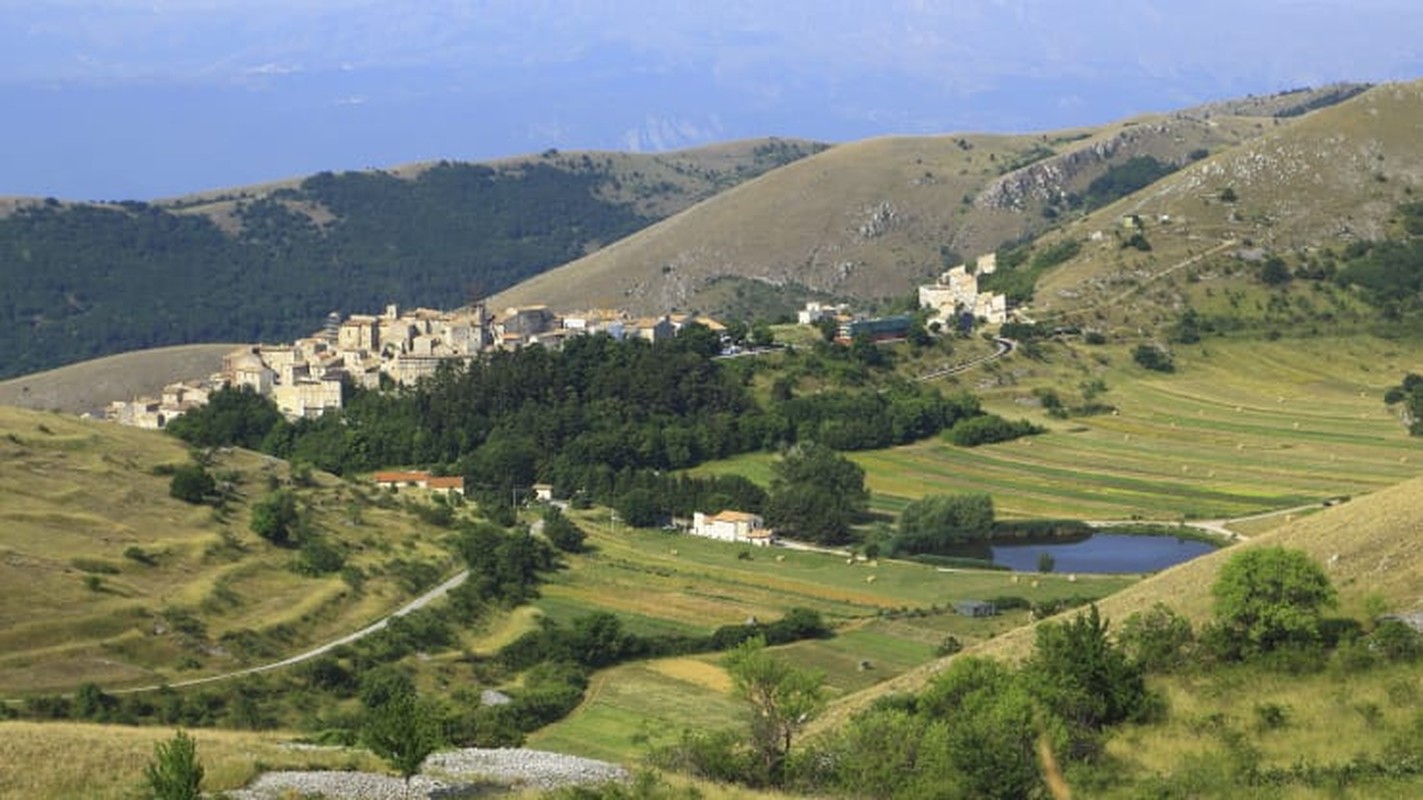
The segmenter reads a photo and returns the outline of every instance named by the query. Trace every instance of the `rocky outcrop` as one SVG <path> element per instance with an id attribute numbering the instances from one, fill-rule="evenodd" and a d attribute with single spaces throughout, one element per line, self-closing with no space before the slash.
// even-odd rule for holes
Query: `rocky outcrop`
<path id="1" fill-rule="evenodd" d="M 1053 203 L 1063 200 L 1070 190 L 1068 186 L 1084 172 L 1110 161 L 1123 160 L 1140 154 L 1145 142 L 1171 135 L 1171 125 L 1166 123 L 1128 127 L 1113 136 L 1034 163 L 1008 173 L 989 184 L 975 197 L 974 204 L 978 209 L 1023 211 L 1030 202 Z"/>

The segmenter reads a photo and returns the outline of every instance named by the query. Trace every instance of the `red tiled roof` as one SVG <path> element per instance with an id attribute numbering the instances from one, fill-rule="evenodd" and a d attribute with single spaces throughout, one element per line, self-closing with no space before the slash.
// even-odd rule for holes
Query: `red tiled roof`
<path id="1" fill-rule="evenodd" d="M 450 476 L 448 477 L 429 477 L 427 485 L 429 489 L 457 489 L 462 491 L 464 487 L 464 478 L 459 476 Z"/>

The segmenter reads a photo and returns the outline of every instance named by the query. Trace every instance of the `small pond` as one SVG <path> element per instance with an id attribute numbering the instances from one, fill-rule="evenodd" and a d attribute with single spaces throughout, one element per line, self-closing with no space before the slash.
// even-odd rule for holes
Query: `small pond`
<path id="1" fill-rule="evenodd" d="M 1041 553 L 1050 553 L 1054 560 L 1054 573 L 1138 573 L 1155 572 L 1218 549 L 1209 543 L 1166 536 L 1149 536 L 1097 533 L 1083 540 L 1054 543 L 1042 542 L 991 546 L 992 562 L 1017 571 L 1037 572 Z"/>

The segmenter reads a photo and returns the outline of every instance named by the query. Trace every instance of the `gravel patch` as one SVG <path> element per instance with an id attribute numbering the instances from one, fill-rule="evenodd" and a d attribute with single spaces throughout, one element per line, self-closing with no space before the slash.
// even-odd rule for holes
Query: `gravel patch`
<path id="1" fill-rule="evenodd" d="M 246 788 L 225 793 L 232 800 L 278 800 L 285 796 L 314 796 L 343 800 L 402 800 L 406 797 L 433 800 L 470 796 L 473 790 L 495 786 L 548 789 L 577 784 L 592 784 L 627 780 L 628 774 L 622 767 L 605 762 L 556 753 L 516 748 L 498 749 L 480 749 L 470 748 L 433 754 L 423 765 L 422 774 L 412 777 L 407 795 L 405 782 L 398 778 L 370 773 L 327 771 L 279 771 L 264 773 Z"/>
<path id="2" fill-rule="evenodd" d="M 601 761 L 557 753 L 517 748 L 493 749 L 475 749 L 471 748 L 433 754 L 424 764 L 424 772 L 457 779 L 473 778 L 514 785 L 549 788 L 575 784 L 592 784 L 627 780 L 628 774 L 622 767 Z"/>

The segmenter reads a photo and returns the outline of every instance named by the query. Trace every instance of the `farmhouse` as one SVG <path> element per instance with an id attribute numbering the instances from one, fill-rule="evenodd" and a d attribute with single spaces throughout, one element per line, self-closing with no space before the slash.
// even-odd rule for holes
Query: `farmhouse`
<path id="1" fill-rule="evenodd" d="M 459 476 L 434 476 L 429 471 L 420 470 L 416 471 L 377 471 L 372 477 L 373 483 L 382 488 L 415 488 L 464 494 L 464 478 Z"/>
<path id="2" fill-rule="evenodd" d="M 384 471 L 374 473 L 373 481 L 382 488 L 402 488 L 406 487 L 427 488 L 432 475 L 427 471 Z"/>
<path id="3" fill-rule="evenodd" d="M 768 546 L 774 543 L 774 532 L 766 528 L 762 516 L 745 512 L 728 510 L 712 515 L 696 512 L 693 518 L 691 534 L 724 541 L 751 544 L 757 546 Z"/>

